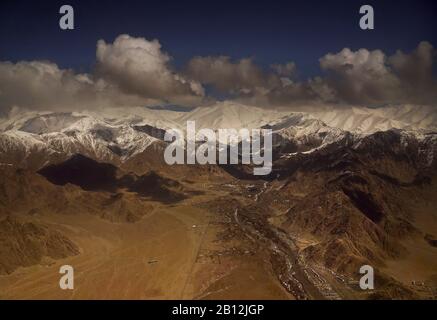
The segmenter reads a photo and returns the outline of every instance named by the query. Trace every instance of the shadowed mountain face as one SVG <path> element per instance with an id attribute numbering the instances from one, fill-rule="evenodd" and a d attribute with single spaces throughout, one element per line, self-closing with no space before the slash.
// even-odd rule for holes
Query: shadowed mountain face
<path id="1" fill-rule="evenodd" d="M 38 171 L 42 175 L 48 179 L 51 182 L 58 185 L 64 185 L 68 183 L 80 186 L 83 189 L 89 191 L 115 191 L 117 186 L 116 181 L 116 176 L 117 168 L 111 164 L 101 163 L 95 161 L 82 155 L 78 154 L 72 157 L 68 160 L 62 163 L 55 165 L 50 165 Z"/>
<path id="2" fill-rule="evenodd" d="M 177 181 L 162 177 L 153 171 L 140 176 L 131 173 L 122 175 L 122 171 L 110 164 L 98 162 L 79 154 L 62 163 L 48 166 L 38 171 L 38 173 L 45 177 L 51 182 L 58 185 L 65 185 L 69 183 L 76 185 L 87 191 L 98 191 L 115 192 L 119 189 L 126 189 L 127 191 L 136 193 L 141 197 L 148 197 L 154 200 L 166 203 L 176 202 L 185 198 L 182 192 L 182 187 Z"/>
<path id="3" fill-rule="evenodd" d="M 354 205 L 366 216 L 372 221 L 376 223 L 380 222 L 383 216 L 382 210 L 380 209 L 378 204 L 376 203 L 371 194 L 366 193 L 362 191 L 358 190 L 343 188 L 343 192 L 347 195 Z"/>
<path id="4" fill-rule="evenodd" d="M 150 172 L 141 176 L 131 174 L 123 176 L 118 182 L 118 185 L 122 188 L 126 188 L 128 191 L 137 193 L 140 197 L 150 197 L 154 200 L 166 203 L 178 202 L 184 199 L 186 197 L 181 192 L 183 189 L 182 185 L 176 181 L 162 177 L 154 172 Z"/>
<path id="5" fill-rule="evenodd" d="M 155 138 L 160 140 L 164 140 L 166 130 L 165 130 L 148 125 L 144 125 L 142 126 L 133 126 L 134 129 L 138 131 L 143 132 Z"/>

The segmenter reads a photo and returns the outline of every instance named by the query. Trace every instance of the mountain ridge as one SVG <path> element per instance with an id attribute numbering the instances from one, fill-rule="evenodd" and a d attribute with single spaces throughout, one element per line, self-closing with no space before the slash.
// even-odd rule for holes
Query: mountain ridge
<path id="1" fill-rule="evenodd" d="M 199 107 L 185 112 L 143 108 L 134 108 L 123 110 L 108 109 L 103 112 L 32 112 L 16 114 L 0 121 L 0 162 L 5 163 L 13 163 L 38 169 L 49 164 L 65 160 L 75 154 L 79 153 L 97 160 L 109 162 L 118 165 L 147 151 L 153 145 L 155 150 L 165 148 L 164 135 L 166 130 L 174 128 L 186 131 L 186 121 L 196 121 L 196 131 L 202 128 L 221 129 L 236 128 L 268 128 L 272 129 L 277 146 L 282 153 L 292 156 L 300 152 L 311 152 L 344 140 L 348 135 L 358 145 L 369 136 L 382 132 L 396 131 L 406 143 L 415 140 L 434 150 L 436 143 L 435 137 L 437 118 L 433 109 L 426 107 L 418 107 L 419 114 L 407 121 L 414 109 L 413 106 L 391 107 L 377 109 L 361 108 L 339 109 L 309 112 L 297 112 L 270 110 L 229 102 L 223 102 L 207 107 Z M 425 156 L 434 162 L 433 151 Z M 389 115 L 395 118 L 388 119 Z"/>

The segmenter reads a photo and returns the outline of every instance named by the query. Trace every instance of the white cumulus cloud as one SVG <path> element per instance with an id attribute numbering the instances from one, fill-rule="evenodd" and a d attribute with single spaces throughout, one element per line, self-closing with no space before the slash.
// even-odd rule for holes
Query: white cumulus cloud
<path id="1" fill-rule="evenodd" d="M 181 75 L 173 72 L 169 66 L 170 57 L 161 50 L 161 45 L 158 40 L 149 41 L 143 38 L 135 38 L 128 35 L 119 35 L 113 43 L 107 43 L 103 40 L 99 40 L 97 44 L 97 74 L 106 80 L 117 85 L 125 92 L 149 98 L 162 99 L 171 101 L 192 102 L 204 95 L 203 87 L 200 83 L 195 81 L 186 79 Z"/>

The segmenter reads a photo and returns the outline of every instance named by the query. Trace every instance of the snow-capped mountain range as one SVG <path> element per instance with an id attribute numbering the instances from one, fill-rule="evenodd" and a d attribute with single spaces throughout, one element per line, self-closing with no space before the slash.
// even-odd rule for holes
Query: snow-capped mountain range
<path id="1" fill-rule="evenodd" d="M 147 150 L 156 143 L 161 143 L 166 129 L 174 128 L 185 130 L 187 121 L 192 120 L 196 121 L 196 129 L 206 128 L 217 129 L 261 128 L 266 127 L 271 128 L 283 144 L 289 142 L 294 146 L 287 155 L 319 149 L 348 137 L 354 139 L 356 144 L 364 137 L 379 131 L 396 130 L 408 141 L 412 139 L 419 141 L 429 140 L 435 146 L 437 127 L 437 113 L 432 107 L 418 106 L 398 106 L 375 109 L 365 108 L 330 108 L 296 112 L 271 110 L 244 105 L 232 102 L 223 102 L 207 107 L 199 107 L 186 112 L 154 109 L 145 107 L 125 109 L 108 109 L 98 112 L 85 111 L 77 112 L 18 112 L 0 120 L 0 162 L 5 163 L 13 162 L 25 166 L 28 159 L 37 157 L 40 166 L 56 159 L 62 159 L 78 152 L 103 161 L 124 161 Z"/>

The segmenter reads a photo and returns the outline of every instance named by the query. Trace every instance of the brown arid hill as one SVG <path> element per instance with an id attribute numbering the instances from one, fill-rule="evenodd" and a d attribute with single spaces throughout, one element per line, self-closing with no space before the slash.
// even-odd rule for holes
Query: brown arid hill
<path id="1" fill-rule="evenodd" d="M 34 222 L 22 222 L 15 217 L 9 216 L 0 220 L 0 274 L 8 274 L 20 267 L 26 267 L 41 263 L 43 258 L 62 259 L 71 256 L 76 255 L 80 253 L 79 247 L 58 231 L 52 229 L 46 225 Z"/>
<path id="2" fill-rule="evenodd" d="M 173 189 L 177 191 L 172 191 L 173 186 L 162 185 L 157 186 L 151 185 L 147 188 L 136 180 L 140 179 L 136 175 L 131 175 L 130 185 L 120 186 L 115 185 L 111 192 L 107 188 L 87 191 L 80 186 L 66 181 L 64 185 L 59 185 L 52 183 L 40 174 L 24 169 L 18 169 L 12 166 L 1 166 L 0 193 L 0 216 L 10 214 L 42 215 L 47 214 L 61 214 L 65 215 L 86 214 L 96 215 L 113 222 L 135 222 L 152 211 L 154 206 L 149 200 L 160 202 L 165 201 L 170 202 L 183 200 L 184 194 L 178 191 L 183 190 L 181 186 Z M 97 171 L 89 168 L 88 177 L 78 181 L 71 181 L 78 183 L 86 182 Z M 156 183 L 162 182 L 152 173 L 145 175 L 142 179 L 155 176 Z M 86 158 L 92 165 L 101 166 L 96 162 Z M 61 176 L 64 174 L 60 171 L 55 171 Z M 162 195 L 157 191 L 162 190 Z M 61 168 L 65 167 L 64 163 Z"/>
<path id="3" fill-rule="evenodd" d="M 69 202 L 80 193 L 80 188 L 70 185 L 61 188 L 51 183 L 42 176 L 34 172 L 24 169 L 17 168 L 14 166 L 0 166 L 0 172 L 1 176 L 0 183 L 0 214 L 16 213 L 33 214 L 38 213 L 38 211 L 49 212 L 62 212 L 65 214 L 73 213 L 75 209 Z"/>
<path id="4" fill-rule="evenodd" d="M 259 201 L 276 209 L 270 220 L 273 224 L 292 235 L 298 235 L 307 240 L 301 249 L 301 257 L 311 264 L 319 264 L 335 272 L 345 275 L 356 275 L 361 265 L 369 264 L 384 272 L 379 275 L 383 287 L 370 298 L 410 298 L 415 296 L 407 286 L 407 281 L 400 282 L 394 279 L 391 272 L 392 265 L 387 265 L 387 261 L 400 262 L 418 258 L 431 267 L 436 264 L 437 252 L 429 239 L 434 239 L 437 232 L 436 200 L 437 182 L 436 165 L 426 166 L 419 152 L 420 146 L 410 145 L 408 150 L 402 150 L 398 137 L 391 133 L 382 133 L 366 138 L 357 149 L 344 146 L 333 146 L 329 152 L 322 150 L 307 154 L 301 154 L 293 158 L 277 160 L 275 168 L 279 178 L 272 182 L 272 187 L 263 194 Z M 413 267 L 407 272 L 420 278 L 420 272 Z M 426 250 L 426 258 L 412 256 Z M 430 273 L 423 273 L 423 278 L 430 278 Z M 419 250 L 410 244 L 420 246 Z"/>

